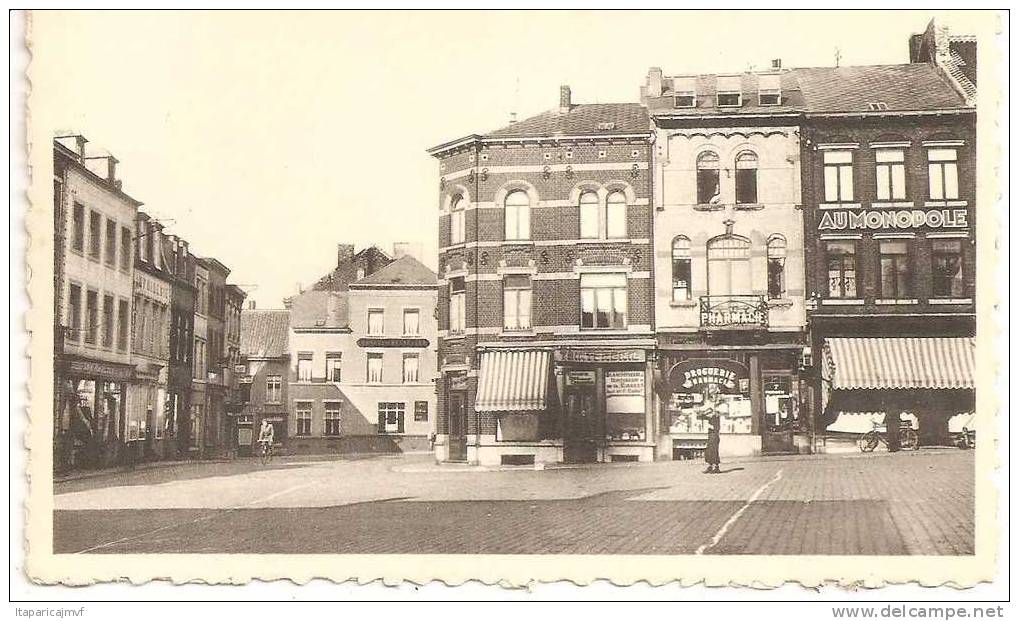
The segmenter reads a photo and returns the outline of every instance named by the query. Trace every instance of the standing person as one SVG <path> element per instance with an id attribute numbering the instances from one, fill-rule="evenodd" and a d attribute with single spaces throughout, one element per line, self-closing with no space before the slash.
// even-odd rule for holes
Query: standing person
<path id="1" fill-rule="evenodd" d="M 888 449 L 891 452 L 896 452 L 900 450 L 901 446 L 901 440 L 900 436 L 901 428 L 901 416 L 898 409 L 892 408 L 886 414 L 885 421 Z"/>
<path id="2" fill-rule="evenodd" d="M 720 408 L 719 389 L 717 385 L 712 383 L 706 386 L 704 392 L 704 400 L 697 417 L 708 422 L 708 437 L 704 455 L 705 460 L 708 466 L 703 473 L 720 473 L 719 467 L 720 463 L 719 449 L 720 445 Z"/>

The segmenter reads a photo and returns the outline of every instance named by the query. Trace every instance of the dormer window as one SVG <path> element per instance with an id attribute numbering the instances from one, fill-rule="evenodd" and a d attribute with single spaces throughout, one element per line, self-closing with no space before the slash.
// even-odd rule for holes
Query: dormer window
<path id="1" fill-rule="evenodd" d="M 741 93 L 742 93 L 740 76 L 721 76 L 717 78 L 717 107 L 740 107 L 742 103 Z"/>
<path id="2" fill-rule="evenodd" d="M 696 107 L 696 79 L 688 76 L 687 78 L 676 78 L 673 83 L 674 95 L 674 106 L 677 108 L 692 108 Z"/>
<path id="3" fill-rule="evenodd" d="M 759 105 L 764 106 L 772 106 L 781 104 L 781 96 L 780 75 L 777 74 L 759 75 Z"/>
<path id="4" fill-rule="evenodd" d="M 868 102 L 868 107 L 870 111 L 886 111 L 888 108 L 886 102 Z"/>

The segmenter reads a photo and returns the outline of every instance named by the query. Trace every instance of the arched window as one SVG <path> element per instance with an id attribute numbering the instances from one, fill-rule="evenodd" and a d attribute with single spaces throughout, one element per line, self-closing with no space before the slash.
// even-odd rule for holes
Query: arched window
<path id="1" fill-rule="evenodd" d="M 526 192 L 519 190 L 515 190 L 508 193 L 504 201 L 505 215 L 505 240 L 522 240 L 530 238 L 530 199 Z"/>
<path id="2" fill-rule="evenodd" d="M 625 238 L 627 234 L 626 228 L 627 203 L 625 195 L 622 191 L 617 190 L 610 193 L 607 198 L 606 205 L 606 237 L 611 238 Z"/>
<path id="3" fill-rule="evenodd" d="M 750 240 L 740 236 L 730 234 L 714 238 L 707 243 L 708 275 L 708 295 L 717 296 L 747 295 L 751 293 L 750 246 Z"/>
<path id="4" fill-rule="evenodd" d="M 736 173 L 736 203 L 741 204 L 753 204 L 758 202 L 757 180 L 758 158 L 755 153 L 748 151 L 743 151 L 737 155 L 735 162 Z"/>
<path id="5" fill-rule="evenodd" d="M 674 302 L 681 302 L 691 299 L 691 273 L 690 238 L 681 235 L 673 239 L 672 246 L 672 298 Z"/>
<path id="6" fill-rule="evenodd" d="M 461 195 L 456 195 L 451 199 L 450 206 L 450 245 L 465 242 L 465 202 Z"/>
<path id="7" fill-rule="evenodd" d="M 787 247 L 787 242 L 784 236 L 776 234 L 769 237 L 767 244 L 767 265 L 768 295 L 769 299 L 779 299 L 785 297 L 786 285 L 784 272 Z"/>
<path id="8" fill-rule="evenodd" d="M 697 171 L 697 204 L 704 204 L 717 203 L 720 197 L 719 174 L 719 158 L 716 152 L 706 151 L 698 156 L 696 165 Z"/>
<path id="9" fill-rule="evenodd" d="M 599 199 L 597 193 L 593 191 L 584 191 L 581 195 L 579 200 L 580 218 L 580 238 L 585 239 L 591 239 L 599 237 Z"/>

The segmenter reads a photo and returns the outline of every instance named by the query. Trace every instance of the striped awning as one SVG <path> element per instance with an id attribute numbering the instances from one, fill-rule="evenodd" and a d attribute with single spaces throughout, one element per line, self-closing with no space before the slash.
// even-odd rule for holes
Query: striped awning
<path id="1" fill-rule="evenodd" d="M 827 375 L 834 389 L 973 389 L 975 384 L 975 340 L 971 338 L 826 338 Z"/>
<path id="2" fill-rule="evenodd" d="M 492 351 L 482 353 L 475 411 L 513 411 L 542 410 L 547 407 L 550 363 L 550 351 Z"/>

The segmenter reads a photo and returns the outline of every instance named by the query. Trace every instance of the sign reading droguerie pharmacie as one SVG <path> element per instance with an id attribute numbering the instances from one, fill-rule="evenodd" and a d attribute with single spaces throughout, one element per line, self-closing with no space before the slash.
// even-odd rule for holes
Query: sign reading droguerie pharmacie
<path id="1" fill-rule="evenodd" d="M 690 359 L 675 364 L 669 371 L 669 384 L 674 392 L 694 392 L 709 384 L 716 384 L 722 392 L 739 392 L 748 374 L 745 366 L 732 360 L 724 359 Z"/>
<path id="2" fill-rule="evenodd" d="M 840 231 L 845 230 L 872 230 L 939 229 L 961 229 L 969 227 L 967 209 L 951 209 L 905 210 L 824 210 L 819 213 L 818 230 Z"/>

